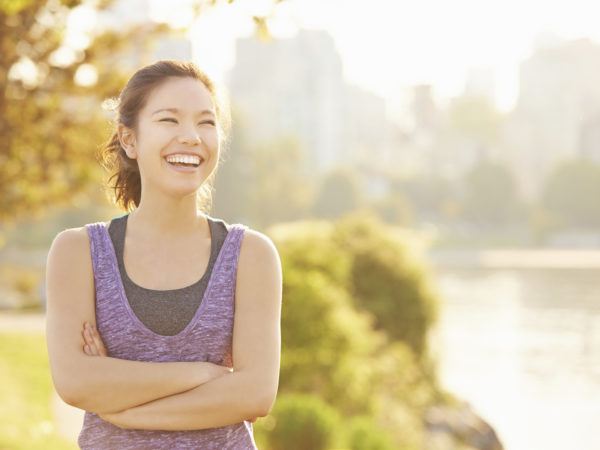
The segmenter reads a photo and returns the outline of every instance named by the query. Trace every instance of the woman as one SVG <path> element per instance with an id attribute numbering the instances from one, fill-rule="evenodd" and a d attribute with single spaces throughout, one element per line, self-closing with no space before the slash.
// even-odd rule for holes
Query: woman
<path id="1" fill-rule="evenodd" d="M 47 343 L 53 380 L 58 394 L 69 404 L 87 411 L 78 441 L 81 448 L 256 449 L 252 433 L 252 421 L 270 412 L 277 392 L 280 357 L 281 266 L 276 249 L 268 237 L 241 224 L 229 225 L 202 212 L 197 205 L 203 193 L 210 192 L 227 129 L 228 114 L 210 79 L 189 62 L 161 61 L 136 71 L 120 95 L 117 110 L 117 130 L 102 152 L 113 172 L 115 199 L 129 213 L 111 220 L 60 232 L 53 242 L 47 260 Z"/>

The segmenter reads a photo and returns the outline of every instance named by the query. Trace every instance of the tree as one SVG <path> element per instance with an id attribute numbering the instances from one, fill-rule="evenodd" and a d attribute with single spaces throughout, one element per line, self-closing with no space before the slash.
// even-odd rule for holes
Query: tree
<path id="1" fill-rule="evenodd" d="M 100 189 L 88 190 L 92 186 L 98 186 L 102 178 L 102 172 L 94 157 L 97 147 L 108 138 L 105 115 L 100 107 L 104 99 L 117 96 L 134 69 L 151 61 L 150 49 L 155 38 L 171 32 L 167 24 L 147 23 L 116 31 L 89 29 L 72 38 L 72 29 L 68 27 L 69 16 L 87 10 L 105 10 L 115 0 L 0 0 L 0 221 L 7 223 L 45 209 L 50 204 L 71 203 L 75 197 L 104 196 Z M 258 35 L 268 37 L 268 16 L 254 18 Z M 195 0 L 192 4 L 196 15 L 215 4 L 217 0 Z M 127 67 L 127 74 L 119 70 L 129 59 L 136 67 Z"/>
<path id="2" fill-rule="evenodd" d="M 551 215 L 551 220 L 555 227 L 582 227 L 597 228 L 600 224 L 600 204 L 594 195 L 600 191 L 600 166 L 592 161 L 580 159 L 581 160 L 566 161 L 558 165 L 548 177 L 542 191 L 541 200 L 542 207 Z"/>
<path id="3" fill-rule="evenodd" d="M 243 117 L 239 117 L 235 109 L 232 112 L 232 122 L 236 125 L 232 128 L 229 145 L 221 148 L 221 160 L 218 167 L 218 173 L 215 180 L 213 197 L 212 214 L 223 218 L 231 223 L 247 223 L 251 214 L 250 195 L 252 184 L 253 161 L 247 144 L 246 131 L 243 122 Z"/>
<path id="4" fill-rule="evenodd" d="M 436 321 L 438 312 L 438 297 L 431 283 L 427 265 L 416 249 L 413 236 L 405 235 L 379 221 L 377 217 L 368 214 L 358 213 L 341 220 L 332 239 L 350 256 L 349 290 L 355 306 L 360 310 L 367 311 L 375 317 L 375 328 L 384 330 L 391 339 L 401 341 L 407 344 L 419 360 L 427 360 L 428 354 L 427 341 L 428 331 Z"/>
<path id="5" fill-rule="evenodd" d="M 455 183 L 449 181 L 439 175 L 432 174 L 430 175 L 413 177 L 403 180 L 396 181 L 392 186 L 392 192 L 405 195 L 420 220 L 434 221 L 445 220 L 450 220 L 454 218 L 456 214 L 456 210 L 457 196 Z"/>
<path id="6" fill-rule="evenodd" d="M 503 118 L 502 114 L 497 111 L 492 104 L 485 96 L 473 95 L 465 95 L 455 99 L 451 102 L 448 114 L 448 124 L 451 129 L 474 140 L 480 144 L 489 144 L 497 140 L 499 136 Z"/>
<path id="7" fill-rule="evenodd" d="M 358 207 L 359 201 L 359 187 L 357 179 L 352 173 L 341 170 L 334 170 L 323 178 L 315 198 L 314 213 L 318 218 L 329 218 L 334 219 L 339 217 L 343 214 L 354 210 Z"/>
<path id="8" fill-rule="evenodd" d="M 410 259 L 396 237 L 391 237 L 386 227 L 374 218 L 363 219 L 350 216 L 338 222 L 315 220 L 277 225 L 266 231 L 276 244 L 280 254 L 284 273 L 282 321 L 282 353 L 279 391 L 281 395 L 294 392 L 316 394 L 347 418 L 366 415 L 373 418 L 374 425 L 385 431 L 392 437 L 397 448 L 419 448 L 419 441 L 422 436 L 422 413 L 438 391 L 434 375 L 423 362 L 426 358 L 416 352 L 422 350 L 425 335 L 434 315 L 435 304 L 421 267 Z M 378 265 L 366 271 L 358 266 L 380 258 L 358 258 L 363 255 L 382 254 Z"/>
<path id="9" fill-rule="evenodd" d="M 500 164 L 483 162 L 477 165 L 466 174 L 465 183 L 464 215 L 466 219 L 478 224 L 488 226 L 499 226 L 512 223 L 523 208 L 517 192 L 515 179 L 506 167 Z"/>
<path id="10" fill-rule="evenodd" d="M 245 187 L 248 191 L 248 221 L 258 227 L 265 227 L 280 221 L 288 221 L 304 217 L 307 212 L 313 196 L 310 182 L 303 172 L 305 151 L 299 139 L 290 135 L 284 135 L 256 147 L 246 154 L 251 172 L 249 179 L 250 185 Z"/>
<path id="11" fill-rule="evenodd" d="M 90 39 L 90 44 L 80 49 L 62 37 L 66 35 L 69 16 L 82 8 L 91 8 L 88 4 L 77 0 L 47 1 L 24 1 L 0 2 L 0 90 L 0 221 L 10 221 L 43 209 L 50 204 L 69 202 L 92 184 L 96 185 L 103 175 L 94 157 L 97 146 L 107 138 L 106 117 L 102 112 L 101 103 L 106 97 L 116 97 L 126 78 L 119 73 L 117 55 L 135 40 L 148 40 L 165 27 L 149 25 L 126 30 L 121 33 L 107 31 L 95 36 L 92 30 L 78 36 L 84 41 Z M 106 8 L 111 2 L 104 0 L 99 3 L 98 8 Z"/>

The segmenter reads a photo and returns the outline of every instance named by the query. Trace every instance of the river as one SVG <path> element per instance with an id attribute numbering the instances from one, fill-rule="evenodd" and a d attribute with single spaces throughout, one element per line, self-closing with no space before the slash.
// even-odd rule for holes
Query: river
<path id="1" fill-rule="evenodd" d="M 477 413 L 495 428 L 507 450 L 600 450 L 600 269 L 536 268 L 495 268 L 437 267 L 436 272 L 437 285 L 442 297 L 440 320 L 433 335 L 433 343 L 440 362 L 440 376 L 445 387 L 471 404 Z"/>

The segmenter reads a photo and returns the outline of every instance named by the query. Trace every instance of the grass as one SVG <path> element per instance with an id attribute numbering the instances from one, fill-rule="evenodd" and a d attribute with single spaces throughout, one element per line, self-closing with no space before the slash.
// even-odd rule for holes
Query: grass
<path id="1" fill-rule="evenodd" d="M 78 449 L 76 443 L 70 442 L 59 435 L 52 417 L 51 404 L 53 389 L 44 335 L 37 333 L 13 333 L 1 332 L 0 337 L 0 415 L 0 449 L 21 450 L 45 449 L 49 450 Z"/>

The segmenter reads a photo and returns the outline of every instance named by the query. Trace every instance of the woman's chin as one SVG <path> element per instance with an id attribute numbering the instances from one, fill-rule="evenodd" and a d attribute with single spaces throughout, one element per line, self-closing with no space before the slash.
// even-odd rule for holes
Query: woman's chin
<path id="1" fill-rule="evenodd" d="M 181 200 L 187 197 L 193 197 L 195 198 L 203 183 L 193 182 L 181 182 L 179 183 L 171 183 L 167 186 L 165 186 L 161 189 L 166 195 L 174 200 L 174 201 Z"/>

